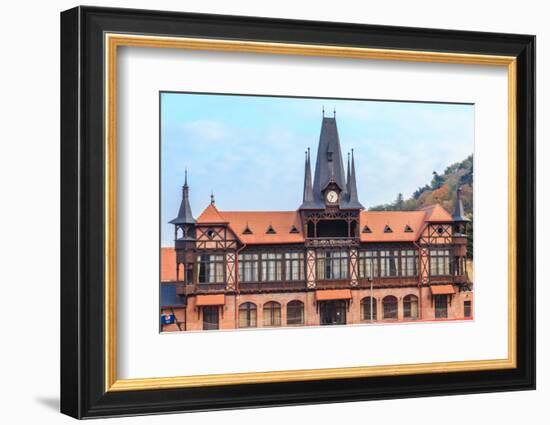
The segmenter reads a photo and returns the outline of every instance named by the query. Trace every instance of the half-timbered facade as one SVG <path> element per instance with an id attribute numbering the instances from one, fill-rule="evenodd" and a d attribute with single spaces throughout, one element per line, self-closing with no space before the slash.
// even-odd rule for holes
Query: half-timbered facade
<path id="1" fill-rule="evenodd" d="M 467 319 L 473 316 L 473 285 L 467 273 L 465 226 L 468 220 L 464 215 L 459 188 L 453 215 L 437 204 L 418 211 L 367 211 L 359 201 L 353 150 L 348 156 L 345 170 L 335 117 L 323 117 L 314 174 L 312 179 L 309 149 L 306 155 L 302 204 L 294 211 L 255 212 L 219 210 L 213 199 L 196 219 L 192 215 L 186 174 L 181 205 L 177 217 L 170 222 L 174 227 L 175 246 L 161 248 L 161 327 L 163 331 L 183 331 L 264 327 L 337 325 L 397 321 Z"/>

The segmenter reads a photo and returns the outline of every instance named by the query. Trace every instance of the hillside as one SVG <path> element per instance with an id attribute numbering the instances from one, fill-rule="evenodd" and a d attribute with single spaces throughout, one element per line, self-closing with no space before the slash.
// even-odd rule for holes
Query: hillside
<path id="1" fill-rule="evenodd" d="M 449 165 L 441 175 L 434 171 L 430 183 L 418 188 L 409 199 L 404 199 L 403 194 L 399 193 L 394 201 L 390 203 L 376 206 L 369 208 L 369 210 L 376 211 L 392 210 L 395 211 L 408 211 L 417 210 L 429 205 L 436 203 L 441 204 L 446 210 L 452 214 L 455 204 L 457 186 L 460 186 L 462 190 L 462 198 L 465 214 L 472 221 L 467 230 L 468 238 L 468 253 L 470 258 L 472 258 L 473 246 L 472 248 L 473 232 L 473 156 L 471 155 L 462 161 Z"/>

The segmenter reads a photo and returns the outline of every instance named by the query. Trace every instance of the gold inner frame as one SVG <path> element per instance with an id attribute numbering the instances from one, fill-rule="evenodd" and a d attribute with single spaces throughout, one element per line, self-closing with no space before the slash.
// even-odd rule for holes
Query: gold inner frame
<path id="1" fill-rule="evenodd" d="M 516 255 L 517 251 L 516 212 L 516 57 L 504 56 L 364 48 L 316 45 L 153 36 L 106 33 L 105 38 L 105 170 L 105 309 L 105 391 L 123 391 L 261 383 L 400 375 L 505 369 L 515 368 L 517 363 L 516 352 Z M 116 186 L 116 146 L 117 50 L 119 46 L 200 50 L 348 58 L 481 65 L 507 66 L 508 78 L 508 300 L 508 358 L 502 359 L 390 365 L 263 372 L 124 379 L 117 379 L 116 368 L 117 357 L 116 320 Z"/>

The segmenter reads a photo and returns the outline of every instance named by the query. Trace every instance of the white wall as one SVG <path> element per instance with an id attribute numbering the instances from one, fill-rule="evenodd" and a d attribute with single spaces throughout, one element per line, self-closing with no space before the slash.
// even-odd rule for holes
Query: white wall
<path id="1" fill-rule="evenodd" d="M 0 93 L 1 110 L 0 143 L 0 285 L 0 324 L 3 335 L 0 365 L 1 419 L 6 423 L 38 421 L 42 423 L 69 423 L 69 418 L 58 415 L 59 348 L 58 322 L 59 294 L 59 12 L 78 3 L 57 0 L 48 2 L 7 2 L 3 3 L 0 28 L 2 35 Z M 544 2 L 525 0 L 521 2 L 465 0 L 458 2 L 427 1 L 361 2 L 348 0 L 330 1 L 303 1 L 281 0 L 268 2 L 237 0 L 167 1 L 96 1 L 95 5 L 181 10 L 186 11 L 356 22 L 379 24 L 536 34 L 538 49 L 538 141 L 548 140 L 550 127 L 545 117 L 549 116 L 550 34 Z M 304 421 L 322 424 L 337 423 L 344 417 L 354 421 L 382 424 L 405 423 L 440 423 L 455 424 L 491 422 L 501 424 L 512 424 L 532 419 L 541 424 L 548 418 L 545 404 L 550 396 L 550 368 L 545 360 L 550 354 L 548 331 L 550 315 L 540 307 L 541 301 L 550 297 L 546 282 L 548 277 L 540 261 L 538 273 L 538 390 L 534 392 L 507 393 L 253 410 L 133 418 L 113 420 L 109 423 L 178 423 L 182 421 L 198 421 L 202 423 L 297 423 Z M 540 162 L 550 157 L 549 143 L 538 143 L 539 217 L 543 218 L 550 206 L 544 186 L 550 183 L 550 169 Z M 544 222 L 539 225 L 538 258 L 543 260 L 550 252 L 540 241 L 550 238 L 550 227 Z"/>

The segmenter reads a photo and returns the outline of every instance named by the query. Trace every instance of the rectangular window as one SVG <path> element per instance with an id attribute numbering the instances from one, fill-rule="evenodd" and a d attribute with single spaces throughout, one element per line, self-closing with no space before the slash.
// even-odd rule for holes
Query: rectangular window
<path id="1" fill-rule="evenodd" d="M 378 276 L 378 251 L 359 251 L 359 278 L 364 279 L 374 278 Z"/>
<path id="2" fill-rule="evenodd" d="M 317 262 L 317 276 L 319 280 L 327 280 L 348 279 L 348 251 L 327 251 L 318 253 Z"/>
<path id="3" fill-rule="evenodd" d="M 415 250 L 401 250 L 401 276 L 418 276 L 418 252 Z"/>
<path id="4" fill-rule="evenodd" d="M 471 301 L 464 301 L 464 317 L 466 318 L 470 318 L 472 314 L 471 309 Z"/>
<path id="5" fill-rule="evenodd" d="M 198 255 L 198 279 L 199 283 L 204 284 L 223 283 L 225 275 L 224 271 L 225 267 L 224 260 L 224 255 L 217 254 Z"/>
<path id="6" fill-rule="evenodd" d="M 384 250 L 380 252 L 380 276 L 385 277 L 393 277 L 398 276 L 399 272 L 398 267 L 399 250 Z"/>
<path id="7" fill-rule="evenodd" d="M 239 254 L 238 259 L 238 264 L 239 282 L 258 282 L 258 266 L 259 254 Z"/>
<path id="8" fill-rule="evenodd" d="M 282 281 L 282 254 L 278 253 L 267 253 L 261 255 L 262 265 L 262 281 Z"/>
<path id="9" fill-rule="evenodd" d="M 435 295 L 434 297 L 435 309 L 435 318 L 447 318 L 448 316 L 448 296 L 446 295 Z"/>
<path id="10" fill-rule="evenodd" d="M 434 276 L 451 275 L 451 258 L 449 249 L 430 249 L 430 275 Z"/>
<path id="11" fill-rule="evenodd" d="M 300 281 L 304 280 L 304 254 L 300 252 L 296 252 L 292 253 L 284 253 L 285 261 L 285 281 Z"/>

